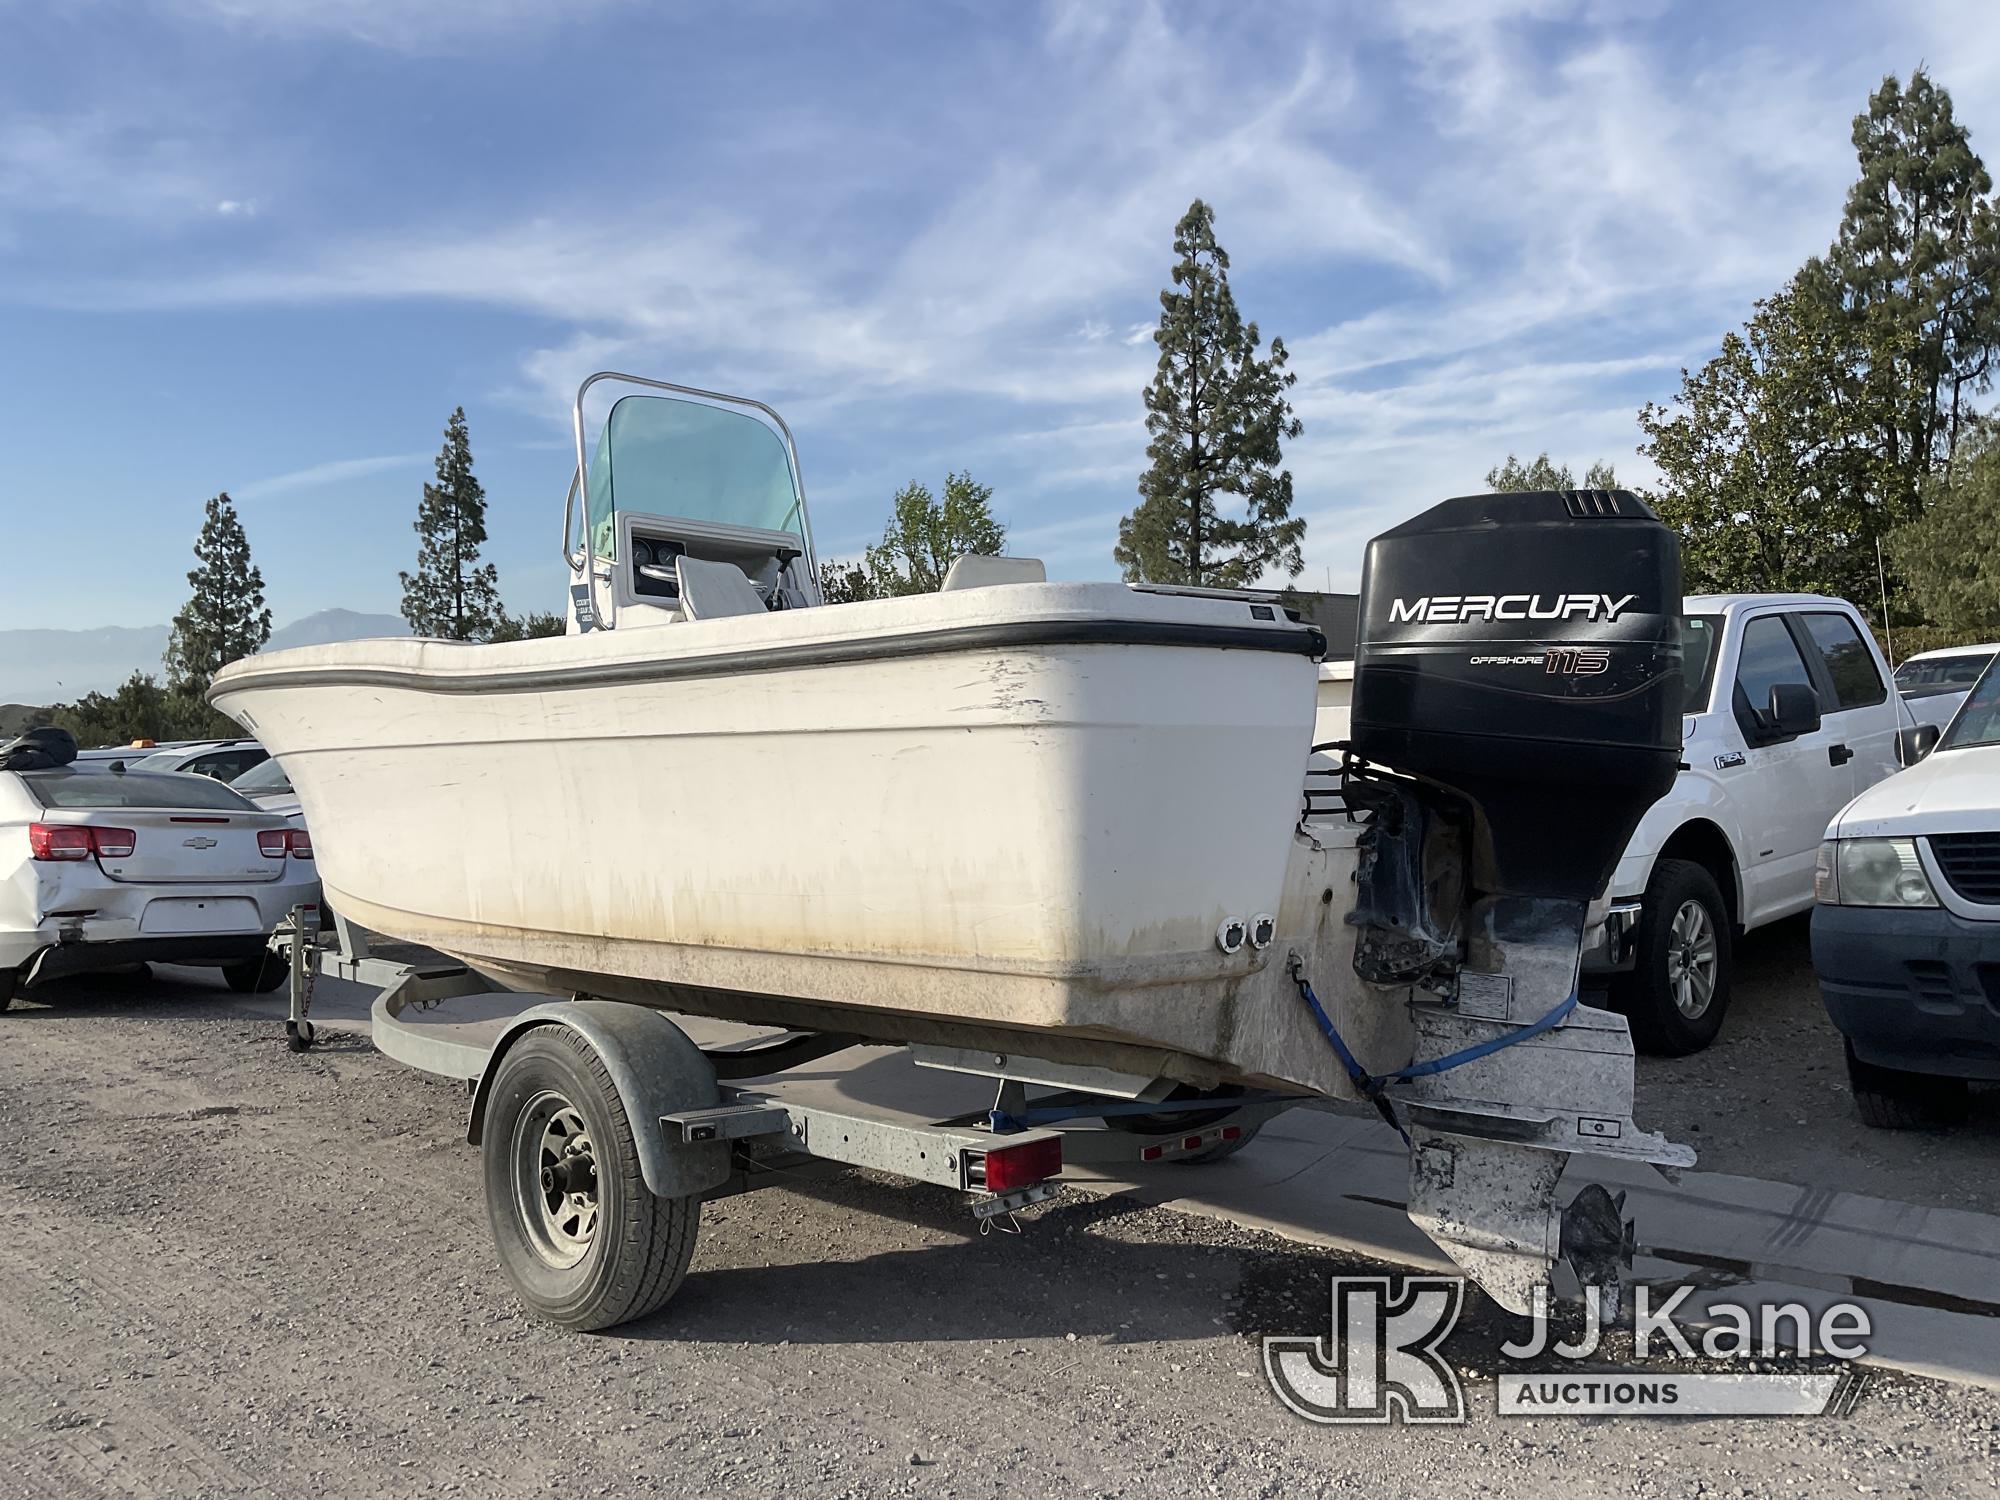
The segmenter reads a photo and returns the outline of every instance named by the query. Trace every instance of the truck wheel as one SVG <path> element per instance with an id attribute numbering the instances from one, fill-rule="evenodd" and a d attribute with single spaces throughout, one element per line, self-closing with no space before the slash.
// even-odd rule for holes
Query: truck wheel
<path id="1" fill-rule="evenodd" d="M 268 951 L 258 957 L 222 966 L 221 972 L 231 992 L 246 994 L 268 994 L 280 988 L 289 978 L 289 963 L 280 955 Z"/>
<path id="2" fill-rule="evenodd" d="M 693 1253 L 701 1209 L 698 1198 L 656 1198 L 644 1183 L 632 1130 L 615 1086 L 596 1051 L 567 1027 L 540 1027 L 521 1038 L 506 1054 L 492 1083 L 483 1132 L 483 1167 L 487 1212 L 504 1272 L 532 1311 L 564 1327 L 588 1331 L 610 1327 L 655 1312 L 679 1289 Z"/>
<path id="3" fill-rule="evenodd" d="M 1730 998 L 1732 955 L 1728 911 L 1713 876 L 1700 863 L 1664 858 L 1656 863 L 1645 893 L 1633 971 L 1619 977 L 1612 994 L 1627 1017 L 1636 1047 L 1663 1056 L 1685 1056 L 1706 1048 L 1719 1033 Z"/>
<path id="4" fill-rule="evenodd" d="M 1862 1121 L 1871 1127 L 1894 1130 L 1933 1129 L 1963 1122 L 1970 1110 L 1969 1088 L 1965 1080 L 1887 1068 L 1860 1060 L 1850 1042 L 1844 1045 L 1850 1085 Z"/>

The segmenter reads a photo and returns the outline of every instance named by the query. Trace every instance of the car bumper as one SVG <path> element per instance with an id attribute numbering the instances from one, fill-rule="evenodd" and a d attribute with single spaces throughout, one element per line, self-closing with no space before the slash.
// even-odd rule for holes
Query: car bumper
<path id="1" fill-rule="evenodd" d="M 27 982 L 37 984 L 70 974 L 100 972 L 139 962 L 177 963 L 198 966 L 218 966 L 255 958 L 269 948 L 269 934 L 250 934 L 159 937 L 56 945 L 42 949 L 28 969 Z"/>
<path id="2" fill-rule="evenodd" d="M 1967 921 L 1946 911 L 1821 906 L 1813 909 L 1811 936 L 1813 962 L 1827 1012 L 1862 1061 L 1900 1070 L 1966 1078 L 2000 1080 L 2000 923 Z"/>
<path id="3" fill-rule="evenodd" d="M 0 969 L 14 969 L 30 981 L 140 961 L 222 964 L 255 955 L 294 906 L 319 901 L 319 881 L 309 877 L 250 884 L 192 888 L 163 884 L 73 883 L 41 890 L 40 910 L 30 923 L 0 931 Z"/>

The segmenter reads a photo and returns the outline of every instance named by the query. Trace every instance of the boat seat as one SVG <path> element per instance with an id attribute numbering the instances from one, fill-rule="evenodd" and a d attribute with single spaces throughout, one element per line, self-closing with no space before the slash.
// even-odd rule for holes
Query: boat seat
<path id="1" fill-rule="evenodd" d="M 694 620 L 764 613 L 766 606 L 762 597 L 740 568 L 732 563 L 702 560 L 683 555 L 674 559 L 682 613 L 687 620 Z"/>
<path id="2" fill-rule="evenodd" d="M 940 592 L 996 586 L 1046 582 L 1046 569 L 1041 559 L 965 554 L 953 561 L 940 587 Z"/>

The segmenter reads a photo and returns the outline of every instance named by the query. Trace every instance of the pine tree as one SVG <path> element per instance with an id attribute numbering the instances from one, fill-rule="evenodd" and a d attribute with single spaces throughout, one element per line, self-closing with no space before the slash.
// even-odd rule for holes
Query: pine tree
<path id="1" fill-rule="evenodd" d="M 271 612 L 265 606 L 261 573 L 251 562 L 249 545 L 231 498 L 224 492 L 207 501 L 204 521 L 193 550 L 199 565 L 186 575 L 193 594 L 174 620 L 163 662 L 172 691 L 199 698 L 223 666 L 259 651 L 271 634 Z"/>
<path id="2" fill-rule="evenodd" d="M 2000 217 L 1991 177 L 1954 114 L 1950 95 L 1919 67 L 1906 86 L 1887 76 L 1852 126 L 1860 173 L 1848 194 L 1838 237 L 1825 258 L 1825 280 L 1845 317 L 1863 398 L 1880 421 L 1869 438 L 1886 466 L 1883 500 L 1894 518 L 1918 512 L 1926 476 L 1948 466 L 1964 426 L 1974 415 L 1968 399 L 1990 386 L 2000 345 Z"/>
<path id="3" fill-rule="evenodd" d="M 436 463 L 436 484 L 426 484 L 414 527 L 421 539 L 416 573 L 399 573 L 403 588 L 402 613 L 415 635 L 457 640 L 486 640 L 506 617 L 497 590 L 497 569 L 492 565 L 478 566 L 479 548 L 487 540 L 485 491 L 474 475 L 468 428 L 462 406 L 452 413 Z"/>
<path id="4" fill-rule="evenodd" d="M 1257 355 L 1261 339 L 1256 323 L 1243 323 L 1228 283 L 1229 256 L 1215 239 L 1212 210 L 1197 198 L 1175 229 L 1174 288 L 1161 292 L 1162 319 L 1154 337 L 1160 352 L 1156 376 L 1146 392 L 1149 466 L 1140 479 L 1141 504 L 1122 520 L 1114 557 L 1129 580 L 1229 587 L 1249 585 L 1274 567 L 1293 578 L 1301 571 L 1304 519 L 1291 516 L 1293 488 L 1290 472 L 1282 469 L 1281 442 L 1303 431 L 1283 393 L 1295 382 L 1282 339 L 1272 339 L 1268 356 Z M 1241 514 L 1224 517 L 1215 504 L 1219 495 L 1241 502 Z"/>

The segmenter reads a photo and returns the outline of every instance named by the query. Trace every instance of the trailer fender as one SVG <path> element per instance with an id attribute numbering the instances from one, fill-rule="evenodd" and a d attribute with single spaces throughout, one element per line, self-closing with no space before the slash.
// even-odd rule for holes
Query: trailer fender
<path id="1" fill-rule="evenodd" d="M 517 1015 L 496 1043 L 475 1086 L 467 1128 L 467 1142 L 479 1146 L 491 1084 L 506 1054 L 521 1037 L 541 1027 L 564 1026 L 588 1043 L 607 1069 L 631 1127 L 645 1184 L 656 1197 L 675 1198 L 701 1194 L 722 1184 L 730 1176 L 730 1145 L 725 1141 L 688 1144 L 668 1141 L 660 1116 L 670 1112 L 715 1107 L 721 1100 L 714 1067 L 687 1035 L 663 1013 L 643 1006 L 593 999 L 537 1005 Z"/>

